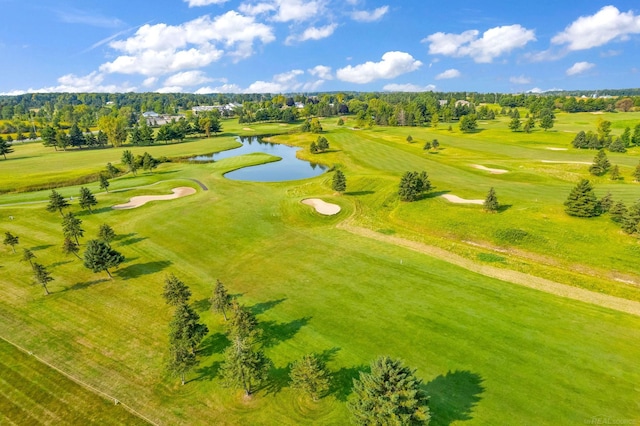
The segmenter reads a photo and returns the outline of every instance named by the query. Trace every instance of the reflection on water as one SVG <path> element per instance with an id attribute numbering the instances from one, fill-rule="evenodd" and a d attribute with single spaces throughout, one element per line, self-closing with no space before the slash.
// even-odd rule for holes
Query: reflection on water
<path id="1" fill-rule="evenodd" d="M 241 147 L 209 155 L 194 156 L 190 161 L 218 161 L 226 158 L 253 153 L 265 153 L 282 158 L 278 161 L 239 169 L 225 174 L 225 178 L 244 181 L 275 182 L 304 179 L 320 175 L 328 168 L 324 165 L 313 163 L 296 158 L 296 151 L 301 148 L 266 142 L 258 137 L 246 137 L 236 139 L 243 144 Z"/>

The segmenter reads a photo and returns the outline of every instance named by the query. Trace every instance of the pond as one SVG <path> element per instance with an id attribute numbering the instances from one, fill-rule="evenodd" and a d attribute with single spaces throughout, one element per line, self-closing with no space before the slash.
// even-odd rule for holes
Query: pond
<path id="1" fill-rule="evenodd" d="M 328 170 L 326 166 L 298 159 L 296 153 L 301 147 L 291 147 L 286 145 L 266 142 L 258 137 L 244 137 L 236 139 L 242 143 L 241 147 L 208 155 L 203 155 L 190 158 L 191 161 L 218 161 L 226 158 L 253 153 L 264 153 L 282 158 L 278 161 L 243 168 L 226 173 L 225 177 L 233 180 L 265 182 L 275 182 L 304 179 L 317 176 Z"/>

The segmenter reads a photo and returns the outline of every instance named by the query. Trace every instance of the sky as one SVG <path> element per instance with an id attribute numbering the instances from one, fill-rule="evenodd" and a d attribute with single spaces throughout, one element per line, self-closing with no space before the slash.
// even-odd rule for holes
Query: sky
<path id="1" fill-rule="evenodd" d="M 0 95 L 14 95 L 32 92 L 94 92 L 283 93 L 351 91 L 460 91 L 514 93 L 559 90 L 596 90 L 640 87 L 640 5 L 639 1 L 543 0 L 532 2 L 459 0 L 450 4 L 425 0 L 386 1 L 378 0 L 168 0 L 157 1 L 93 0 L 0 0 L 3 19 L 0 28 Z"/>

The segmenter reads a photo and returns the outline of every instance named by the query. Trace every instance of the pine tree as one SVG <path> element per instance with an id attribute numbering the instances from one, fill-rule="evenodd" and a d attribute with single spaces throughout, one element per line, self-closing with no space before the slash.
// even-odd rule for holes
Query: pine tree
<path id="1" fill-rule="evenodd" d="M 332 181 L 332 188 L 334 191 L 342 193 L 346 190 L 346 178 L 343 172 L 337 169 L 333 176 Z"/>
<path id="2" fill-rule="evenodd" d="M 637 202 L 629 208 L 627 212 L 623 217 L 621 222 L 621 226 L 623 231 L 629 234 L 633 234 L 639 232 L 640 216 L 640 202 Z"/>
<path id="3" fill-rule="evenodd" d="M 614 202 L 613 201 L 612 195 L 610 192 L 606 192 L 608 193 L 600 199 L 599 202 L 601 212 L 604 213 L 609 212 L 613 206 Z"/>
<path id="4" fill-rule="evenodd" d="M 84 231 L 81 227 L 82 223 L 82 219 L 77 218 L 71 211 L 63 216 L 62 227 L 64 236 L 70 238 L 74 238 L 76 243 L 79 244 L 79 237 L 83 237 Z"/>
<path id="5" fill-rule="evenodd" d="M 231 341 L 231 345 L 224 351 L 224 359 L 221 369 L 223 380 L 223 384 L 228 387 L 238 388 L 242 388 L 247 396 L 250 396 L 260 384 L 266 380 L 268 372 L 271 366 L 271 362 L 257 346 L 254 338 L 250 336 L 233 335 Z"/>
<path id="6" fill-rule="evenodd" d="M 104 190 L 107 192 L 108 192 L 108 188 L 110 185 L 108 178 L 105 174 L 101 173 L 99 176 L 99 181 L 100 189 Z"/>
<path id="7" fill-rule="evenodd" d="M 440 145 L 439 141 L 437 139 L 433 139 L 432 144 L 432 145 L 434 149 L 434 150 L 438 150 Z"/>
<path id="8" fill-rule="evenodd" d="M 593 164 L 589 167 L 589 171 L 592 175 L 599 176 L 604 174 L 608 171 L 610 167 L 610 163 L 603 149 L 599 149 L 598 154 L 594 157 Z"/>
<path id="9" fill-rule="evenodd" d="M 65 255 L 72 254 L 73 254 L 80 259 L 82 258 L 78 254 L 80 249 L 78 244 L 72 240 L 70 238 L 66 237 L 63 244 L 62 249 L 62 250 Z"/>
<path id="10" fill-rule="evenodd" d="M 53 190 L 49 196 L 49 202 L 46 208 L 47 211 L 52 212 L 59 211 L 62 217 L 63 215 L 62 209 L 70 206 L 69 202 L 60 194 L 57 191 Z"/>
<path id="11" fill-rule="evenodd" d="M 419 173 L 417 171 L 411 172 L 407 171 L 402 177 L 399 185 L 398 194 L 402 201 L 415 201 L 424 192 L 426 192 L 432 189 L 431 183 L 428 178 L 428 174 L 424 171 Z"/>
<path id="12" fill-rule="evenodd" d="M 565 212 L 571 216 L 584 217 L 592 217 L 600 215 L 600 207 L 597 199 L 594 193 L 591 183 L 587 179 L 582 179 L 572 190 L 568 198 L 565 202 Z"/>
<path id="13" fill-rule="evenodd" d="M 621 177 L 618 165 L 614 165 L 611 169 L 610 176 L 610 180 L 617 180 L 621 179 Z"/>
<path id="14" fill-rule="evenodd" d="M 485 211 L 493 213 L 497 212 L 499 209 L 499 205 L 497 197 L 495 191 L 493 187 L 491 187 L 487 195 L 483 204 L 483 207 Z"/>
<path id="15" fill-rule="evenodd" d="M 11 246 L 12 250 L 14 254 L 16 253 L 15 248 L 15 247 L 19 242 L 19 237 L 15 235 L 14 236 L 11 232 L 7 231 L 6 233 L 5 231 L 5 237 L 2 244 L 6 245 Z"/>
<path id="16" fill-rule="evenodd" d="M 95 197 L 89 189 L 85 187 L 81 187 L 80 190 L 79 203 L 82 209 L 88 209 L 91 214 L 92 212 L 91 207 L 97 205 L 98 202 Z"/>
<path id="17" fill-rule="evenodd" d="M 10 143 L 0 136 L 0 153 L 4 156 L 5 161 L 6 159 L 6 154 L 11 153 L 13 152 L 13 148 L 12 148 Z"/>
<path id="18" fill-rule="evenodd" d="M 422 381 L 415 376 L 415 371 L 403 365 L 401 361 L 392 359 L 388 357 L 379 357 L 371 366 L 371 373 L 360 372 L 359 379 L 353 379 L 355 396 L 349 401 L 348 406 L 356 425 L 428 425 L 430 418 L 428 403 L 428 398 L 421 389 Z"/>
<path id="19" fill-rule="evenodd" d="M 610 152 L 614 152 L 623 153 L 627 151 L 625 146 L 624 143 L 621 138 L 616 138 L 609 146 L 609 148 L 608 148 Z"/>
<path id="20" fill-rule="evenodd" d="M 640 182 L 640 161 L 634 170 L 632 177 L 633 177 L 635 182 Z"/>
<path id="21" fill-rule="evenodd" d="M 318 357 L 313 354 L 307 354 L 302 359 L 295 362 L 291 367 L 290 374 L 291 384 L 294 389 L 298 389 L 305 393 L 315 401 L 329 389 L 330 381 L 330 375 L 325 365 Z"/>
<path id="22" fill-rule="evenodd" d="M 311 142 L 310 147 L 310 152 L 315 154 L 316 153 L 318 152 L 318 148 L 316 142 Z"/>
<path id="23" fill-rule="evenodd" d="M 163 296 L 168 305 L 175 306 L 186 304 L 191 296 L 191 292 L 188 286 L 175 276 L 176 275 L 171 274 L 165 278 L 165 283 L 163 291 Z"/>
<path id="24" fill-rule="evenodd" d="M 258 322 L 254 315 L 246 307 L 239 305 L 236 301 L 232 301 L 232 307 L 233 315 L 228 324 L 228 334 L 231 336 L 236 336 L 256 338 L 261 334 L 259 329 L 257 328 Z"/>
<path id="25" fill-rule="evenodd" d="M 120 253 L 110 247 L 105 242 L 98 240 L 90 240 L 87 244 L 84 256 L 84 266 L 95 273 L 103 271 L 107 272 L 110 279 L 113 278 L 109 270 L 111 268 L 119 266 L 124 260 L 124 256 Z"/>
<path id="26" fill-rule="evenodd" d="M 572 142 L 572 146 L 575 148 L 580 149 L 588 148 L 588 143 L 586 134 L 584 131 L 580 131 L 575 137 Z"/>
<path id="27" fill-rule="evenodd" d="M 199 322 L 200 317 L 190 305 L 186 303 L 178 303 L 176 307 L 173 318 L 169 325 L 170 331 L 169 335 L 171 346 L 178 346 L 184 344 L 190 348 L 191 352 L 195 354 L 196 349 L 209 331 L 207 326 Z"/>
<path id="28" fill-rule="evenodd" d="M 185 385 L 185 375 L 199 364 L 195 353 L 192 352 L 188 344 L 185 342 L 180 341 L 175 343 L 170 346 L 170 356 L 169 361 L 166 367 L 169 373 L 175 376 L 179 376 L 181 380 L 181 384 Z"/>
<path id="29" fill-rule="evenodd" d="M 231 306 L 231 298 L 223 284 L 220 280 L 217 280 L 213 293 L 211 300 L 211 305 L 214 311 L 223 313 L 225 321 L 229 320 L 228 319 L 226 314 L 226 310 Z"/>
<path id="30" fill-rule="evenodd" d="M 316 144 L 318 150 L 323 152 L 329 149 L 329 143 L 327 139 L 323 136 L 319 136 L 317 139 Z"/>
<path id="31" fill-rule="evenodd" d="M 50 274 L 44 266 L 34 261 L 33 266 L 33 270 L 36 282 L 44 288 L 46 296 L 50 294 L 47 286 L 49 282 L 54 280 Z"/>
<path id="32" fill-rule="evenodd" d="M 432 143 L 430 141 L 426 141 L 423 147 L 423 150 L 430 150 L 432 147 Z"/>
<path id="33" fill-rule="evenodd" d="M 627 208 L 622 201 L 619 201 L 610 208 L 609 212 L 611 220 L 617 223 L 621 223 L 628 212 Z"/>
<path id="34" fill-rule="evenodd" d="M 100 226 L 98 234 L 98 238 L 106 243 L 110 246 L 111 241 L 113 241 L 116 236 L 115 231 L 107 224 L 104 223 L 100 225 Z"/>
<path id="35" fill-rule="evenodd" d="M 411 135 L 409 135 L 406 137 L 406 141 L 409 143 L 412 143 L 413 141 L 413 139 Z"/>
<path id="36" fill-rule="evenodd" d="M 29 262 L 30 265 L 33 269 L 33 259 L 36 257 L 30 249 L 26 248 L 24 248 L 23 251 L 23 255 L 21 259 L 21 261 L 24 261 Z"/>
<path id="37" fill-rule="evenodd" d="M 520 118 L 514 116 L 511 120 L 509 124 L 509 130 L 510 128 L 512 132 L 515 132 L 520 130 L 522 124 Z"/>

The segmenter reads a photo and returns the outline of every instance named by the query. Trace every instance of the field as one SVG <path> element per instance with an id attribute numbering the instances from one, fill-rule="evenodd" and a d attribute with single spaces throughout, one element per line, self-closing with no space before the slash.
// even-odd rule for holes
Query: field
<path id="1" fill-rule="evenodd" d="M 115 397 L 159 424 L 347 424 L 346 400 L 351 391 L 351 382 L 378 354 L 399 357 L 416 370 L 431 397 L 432 425 L 582 423 L 597 418 L 639 420 L 640 374 L 638 370 L 640 317 L 509 283 L 508 274 L 515 271 L 631 301 L 640 301 L 640 277 L 635 266 L 640 247 L 636 238 L 625 234 L 605 215 L 594 219 L 570 218 L 561 205 L 579 178 L 588 177 L 587 165 L 570 162 L 591 162 L 595 153 L 568 147 L 577 130 L 595 130 L 596 116 L 612 120 L 615 134 L 640 119 L 632 113 L 597 116 L 589 114 L 559 115 L 557 124 L 550 132 L 512 133 L 506 127 L 506 119 L 480 123 L 480 132 L 464 135 L 454 128 L 393 128 L 353 129 L 354 119 L 339 128 L 333 119 L 321 120 L 332 149 L 323 155 L 300 151 L 299 156 L 339 168 L 347 177 L 347 192 L 339 196 L 330 189 L 331 173 L 303 181 L 264 183 L 230 181 L 222 175 L 228 171 L 270 159 L 263 156 L 235 157 L 208 164 L 164 163 L 155 172 L 114 178 L 109 193 L 100 193 L 96 183 L 87 184 L 100 200 L 94 215 L 72 208 L 84 222 L 85 240 L 94 238 L 101 223 L 109 223 L 119 236 L 112 245 L 127 257 L 112 279 L 86 270 L 78 259 L 61 254 L 60 214 L 44 211 L 49 190 L 27 191 L 31 187 L 44 187 L 51 179 L 69 185 L 58 189 L 67 197 L 78 193 L 77 179 L 100 171 L 107 162 L 118 163 L 122 149 L 55 152 L 36 143 L 17 144 L 7 160 L 0 163 L 0 231 L 19 235 L 18 252 L 29 247 L 54 276 L 49 297 L 31 281 L 30 267 L 6 246 L 1 251 L 0 335 L 21 345 L 67 373 Z M 260 319 L 267 355 L 274 361 L 270 382 L 251 399 L 220 385 L 219 368 L 227 341 L 221 316 L 212 313 L 208 299 L 217 278 Z M 185 387 L 164 372 L 171 313 L 161 296 L 164 277 L 173 272 L 192 288 L 194 306 L 211 331 L 202 344 L 200 365 L 189 375 Z M 251 125 L 251 130 L 226 120 L 222 137 L 131 149 L 174 158 L 232 148 L 237 134 L 278 134 L 273 141 L 306 147 L 317 135 L 289 133 L 291 126 Z M 332 391 L 318 402 L 309 401 L 290 388 L 287 377 L 290 364 L 307 352 L 320 353 L 333 373 Z M 629 204 L 640 198 L 640 187 L 629 177 L 640 159 L 640 148 L 632 148 L 627 154 L 607 154 L 620 168 L 625 180 L 593 179 L 599 197 L 608 192 Z M 400 176 L 407 170 L 426 170 L 435 188 L 429 196 L 412 203 L 399 202 L 396 193 Z M 177 185 L 197 188 L 196 195 L 119 212 L 110 208 L 136 195 L 167 194 Z M 438 195 L 451 194 L 468 199 L 482 199 L 493 186 L 504 208 L 497 214 L 484 213 L 481 206 L 450 203 Z M 400 240 L 447 251 L 479 267 L 468 269 L 396 243 Z M 323 217 L 299 202 L 306 197 L 318 197 L 343 207 L 337 216 Z M 3 347 L 0 362 L 9 373 L 29 376 L 24 360 Z M 35 386 L 57 386 L 35 374 L 20 392 L 34 392 Z M 504 281 L 480 273 L 483 266 L 496 267 L 507 275 Z M 439 151 L 423 151 L 424 142 L 436 139 L 442 144 Z M 491 174 L 474 166 L 508 170 L 503 174 Z M 0 380 L 0 395 L 11 395 L 8 384 Z M 86 413 L 98 412 L 97 403 L 86 401 Z M 30 402 L 25 409 L 35 412 L 41 404 Z M 2 409 L 0 424 L 12 420 Z M 359 230 L 373 231 L 381 238 L 371 238 Z M 42 423 L 57 424 L 53 418 L 41 417 Z M 206 191 L 190 178 L 206 184 Z"/>

